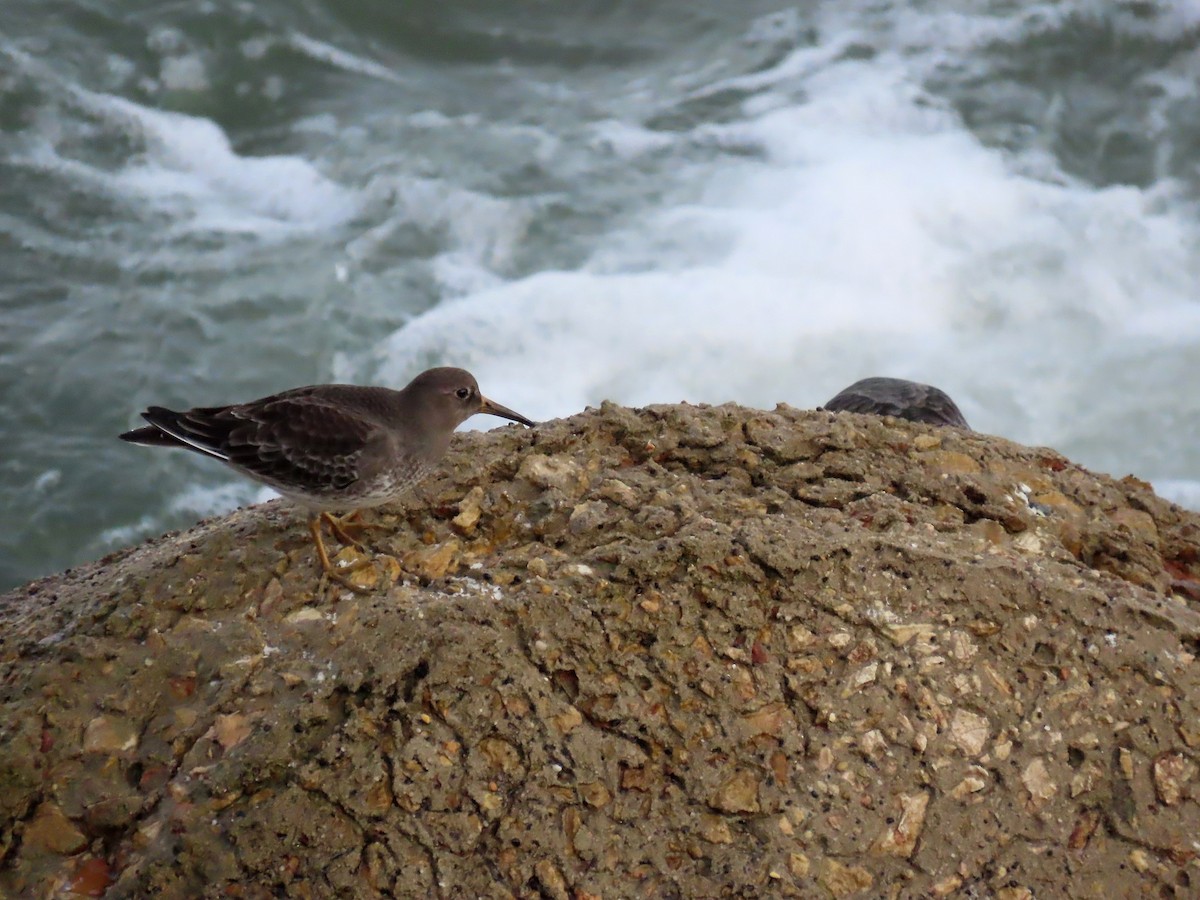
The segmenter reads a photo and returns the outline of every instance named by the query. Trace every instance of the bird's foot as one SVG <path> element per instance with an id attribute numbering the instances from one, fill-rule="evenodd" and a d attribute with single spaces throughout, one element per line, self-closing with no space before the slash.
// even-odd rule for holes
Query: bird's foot
<path id="1" fill-rule="evenodd" d="M 361 558 L 348 565 L 336 568 L 332 567 L 323 571 L 323 577 L 357 594 L 369 594 L 374 592 L 372 588 L 354 582 L 348 576 L 361 569 L 371 565 L 373 560 L 366 558 Z"/>
<path id="2" fill-rule="evenodd" d="M 361 539 L 362 532 L 374 530 L 383 530 L 384 526 L 374 523 L 368 523 L 361 520 L 361 511 L 357 510 L 348 515 L 339 518 L 328 512 L 322 513 L 321 517 L 328 525 L 332 534 L 345 546 L 352 546 L 359 550 L 367 549 Z"/>
<path id="3" fill-rule="evenodd" d="M 320 523 L 323 517 L 329 514 L 322 514 L 318 516 L 313 516 L 308 521 L 308 528 L 316 549 L 322 574 L 322 582 L 327 579 L 353 592 L 361 594 L 367 594 L 373 592 L 370 588 L 353 582 L 346 576 L 371 563 L 370 558 L 364 557 L 341 567 L 334 567 L 329 558 L 320 534 Z M 333 517 L 329 516 L 332 522 Z"/>

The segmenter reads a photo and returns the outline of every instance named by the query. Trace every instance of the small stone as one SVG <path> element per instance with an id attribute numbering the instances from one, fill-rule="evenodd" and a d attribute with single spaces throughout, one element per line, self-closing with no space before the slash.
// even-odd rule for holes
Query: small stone
<path id="1" fill-rule="evenodd" d="M 871 759 L 877 759 L 887 752 L 887 741 L 880 730 L 873 729 L 863 734 L 858 743 L 860 751 L 867 757 Z"/>
<path id="2" fill-rule="evenodd" d="M 876 680 L 879 666 L 878 662 L 873 662 L 858 670 L 852 675 L 842 693 L 843 698 L 847 698 L 857 691 Z"/>
<path id="3" fill-rule="evenodd" d="M 791 716 L 785 704 L 780 702 L 774 702 L 766 705 L 757 710 L 741 717 L 740 730 L 743 736 L 747 738 L 762 735 L 779 735 L 785 722 L 790 722 Z"/>
<path id="4" fill-rule="evenodd" d="M 283 597 L 284 593 L 282 585 L 278 578 L 272 578 L 264 590 L 262 599 L 259 605 L 259 614 L 264 615 L 270 613 Z"/>
<path id="5" fill-rule="evenodd" d="M 716 809 L 726 812 L 735 813 L 758 812 L 760 807 L 757 795 L 759 784 L 758 778 L 751 771 L 743 770 L 734 773 L 718 788 L 709 801 L 709 805 Z"/>
<path id="6" fill-rule="evenodd" d="M 458 540 L 452 539 L 443 543 L 415 550 L 404 556 L 404 568 L 424 581 L 434 581 L 442 578 L 452 571 L 457 571 L 461 547 Z"/>
<path id="7" fill-rule="evenodd" d="M 567 458 L 536 455 L 524 458 L 517 476 L 540 488 L 556 488 L 568 494 L 575 493 L 581 486 L 581 470 L 577 464 Z"/>
<path id="8" fill-rule="evenodd" d="M 399 561 L 393 556 L 382 554 L 377 554 L 374 558 L 373 562 L 381 571 L 384 579 L 389 583 L 394 583 L 399 580 L 403 573 L 402 567 Z"/>
<path id="9" fill-rule="evenodd" d="M 1101 821 L 1101 815 L 1098 809 L 1086 809 L 1079 814 L 1068 841 L 1068 848 L 1072 850 L 1080 850 L 1086 847 Z"/>
<path id="10" fill-rule="evenodd" d="M 213 735 L 222 748 L 227 751 L 240 743 L 250 734 L 252 729 L 249 719 L 246 715 L 236 713 L 217 716 L 213 726 Z"/>
<path id="11" fill-rule="evenodd" d="M 1022 774 L 1022 781 L 1030 796 L 1030 808 L 1035 810 L 1054 797 L 1058 791 L 1058 787 L 1053 781 L 1050 776 L 1045 763 L 1042 758 L 1036 758 L 1027 766 Z"/>
<path id="12" fill-rule="evenodd" d="M 481 505 L 484 495 L 483 487 L 477 485 L 471 489 L 459 504 L 459 512 L 451 521 L 452 525 L 463 534 L 468 536 L 474 533 L 477 524 L 481 516 Z"/>
<path id="13" fill-rule="evenodd" d="M 846 866 L 833 859 L 827 858 L 824 863 L 820 877 L 821 884 L 835 897 L 845 897 L 873 887 L 873 877 L 865 868 L 858 866 Z"/>
<path id="14" fill-rule="evenodd" d="M 952 742 L 965 754 L 972 757 L 977 756 L 981 753 L 990 736 L 990 725 L 987 718 L 964 709 L 957 709 L 953 715 L 949 727 L 949 736 Z"/>
<path id="15" fill-rule="evenodd" d="M 493 769 L 509 775 L 516 773 L 521 767 L 521 758 L 517 749 L 507 741 L 496 737 L 490 737 L 481 741 L 477 749 L 488 762 L 489 766 Z"/>
<path id="16" fill-rule="evenodd" d="M 544 578 L 548 576 L 549 572 L 549 567 L 545 559 L 539 557 L 535 557 L 526 562 L 526 568 L 529 573 L 537 577 Z"/>
<path id="17" fill-rule="evenodd" d="M 83 744 L 85 752 L 119 753 L 135 749 L 138 744 L 138 736 L 131 724 L 125 720 L 103 716 L 99 716 L 92 719 L 85 728 Z"/>
<path id="18" fill-rule="evenodd" d="M 598 496 L 630 510 L 636 509 L 640 504 L 637 493 L 629 486 L 623 482 L 616 479 L 609 479 L 603 483 L 597 491 Z"/>
<path id="19" fill-rule="evenodd" d="M 653 770 L 647 766 L 625 768 L 621 773 L 620 786 L 622 790 L 633 790 L 647 792 L 651 789 L 653 782 Z"/>
<path id="20" fill-rule="evenodd" d="M 943 450 L 931 451 L 926 459 L 936 468 L 944 473 L 959 474 L 977 474 L 982 471 L 978 461 L 965 453 Z"/>
<path id="21" fill-rule="evenodd" d="M 700 834 L 703 839 L 711 843 L 728 844 L 733 843 L 733 837 L 727 822 L 722 816 L 707 814 L 701 817 Z"/>
<path id="22" fill-rule="evenodd" d="M 952 798 L 959 800 L 983 790 L 987 787 L 988 779 L 987 771 L 979 767 L 973 767 L 970 774 L 964 777 L 950 792 Z"/>
<path id="23" fill-rule="evenodd" d="M 570 900 L 565 879 L 554 864 L 550 860 L 544 859 L 535 864 L 534 869 L 536 875 L 542 889 L 542 893 L 549 895 L 554 900 Z"/>
<path id="24" fill-rule="evenodd" d="M 562 713 L 553 717 L 553 720 L 560 733 L 565 734 L 582 724 L 583 718 L 581 713 L 575 706 L 570 706 Z"/>
<path id="25" fill-rule="evenodd" d="M 1155 759 L 1152 770 L 1156 792 L 1163 803 L 1169 806 L 1178 804 L 1183 796 L 1183 786 L 1197 775 L 1197 766 L 1181 753 L 1163 753 Z"/>
<path id="26" fill-rule="evenodd" d="M 963 879 L 957 875 L 950 875 L 935 883 L 931 888 L 931 894 L 936 897 L 946 897 L 956 892 L 963 885 Z"/>
<path id="27" fill-rule="evenodd" d="M 71 894 L 83 897 L 103 897 L 111 882 L 111 872 L 107 863 L 103 858 L 91 857 L 82 860 L 78 865 L 71 879 L 69 890 Z"/>
<path id="28" fill-rule="evenodd" d="M 965 631 L 953 631 L 950 636 L 949 641 L 950 655 L 959 661 L 966 662 L 973 658 L 978 652 L 978 647 Z"/>
<path id="29" fill-rule="evenodd" d="M 1024 531 L 1013 539 L 1012 544 L 1019 549 L 1030 554 L 1042 554 L 1045 548 L 1045 543 L 1042 538 L 1032 531 Z"/>
<path id="30" fill-rule="evenodd" d="M 63 813 L 58 806 L 50 802 L 44 802 L 38 809 L 32 821 L 25 829 L 23 847 L 29 850 L 66 855 L 72 855 L 82 850 L 87 844 L 87 838 Z"/>
<path id="31" fill-rule="evenodd" d="M 786 641 L 788 650 L 792 652 L 797 652 L 808 648 L 815 642 L 816 637 L 812 631 L 803 625 L 794 625 L 787 630 L 786 635 Z"/>
<path id="32" fill-rule="evenodd" d="M 294 625 L 302 624 L 312 622 L 324 620 L 324 613 L 317 609 L 312 607 L 304 607 L 289 614 L 284 620 L 288 623 Z"/>
<path id="33" fill-rule="evenodd" d="M 196 687 L 196 677 L 194 673 L 189 675 L 176 677 L 168 679 L 168 688 L 172 697 L 177 700 L 184 700 L 190 697 L 194 694 Z"/>
<path id="34" fill-rule="evenodd" d="M 809 873 L 811 866 L 810 860 L 804 853 L 789 853 L 788 860 L 788 868 L 792 875 L 797 878 L 805 878 Z"/>
<path id="35" fill-rule="evenodd" d="M 934 625 L 926 623 L 885 625 L 885 634 L 898 646 L 902 646 L 919 635 L 931 636 L 937 632 Z"/>
<path id="36" fill-rule="evenodd" d="M 1157 545 L 1159 536 L 1157 526 L 1152 516 L 1147 512 L 1127 507 L 1122 507 L 1109 512 L 1108 516 L 1117 526 L 1122 526 L 1135 535 L 1145 540 L 1152 545 Z"/>
<path id="37" fill-rule="evenodd" d="M 366 564 L 360 566 L 345 576 L 347 581 L 355 587 L 365 590 L 373 590 L 378 586 L 381 580 L 381 571 L 375 564 L 374 559 Z"/>
<path id="38" fill-rule="evenodd" d="M 923 827 L 930 798 L 928 793 L 920 792 L 915 794 L 900 794 L 897 799 L 901 812 L 899 819 L 892 825 L 887 825 L 872 847 L 872 851 L 877 854 L 909 857 L 913 852 Z"/>
<path id="39" fill-rule="evenodd" d="M 599 808 L 608 804 L 611 800 L 611 793 L 603 783 L 599 782 L 582 783 L 578 787 L 579 793 L 584 802 L 593 807 Z"/>
<path id="40" fill-rule="evenodd" d="M 1132 752 L 1127 748 L 1121 747 L 1118 753 L 1118 761 L 1122 774 L 1126 781 L 1132 782 L 1134 777 L 1134 761 Z"/>
<path id="41" fill-rule="evenodd" d="M 568 529 L 573 534 L 580 534 L 595 530 L 608 523 L 610 519 L 607 505 L 601 501 L 588 501 L 574 506 L 568 520 Z"/>

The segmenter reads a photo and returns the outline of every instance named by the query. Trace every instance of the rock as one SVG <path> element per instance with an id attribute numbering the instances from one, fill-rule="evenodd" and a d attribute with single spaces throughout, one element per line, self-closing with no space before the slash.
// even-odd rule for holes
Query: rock
<path id="1" fill-rule="evenodd" d="M 1038 809 L 1047 801 L 1053 798 L 1058 790 L 1058 786 L 1051 778 L 1044 760 L 1040 758 L 1036 758 L 1029 763 L 1022 773 L 1022 782 L 1029 794 L 1029 805 L 1031 809 Z"/>
<path id="2" fill-rule="evenodd" d="M 482 512 L 481 504 L 484 497 L 483 487 L 477 485 L 469 491 L 459 504 L 459 512 L 452 520 L 453 526 L 461 533 L 468 536 L 474 533 Z"/>
<path id="3" fill-rule="evenodd" d="M 105 716 L 97 716 L 87 723 L 83 737 L 83 748 L 85 752 L 106 753 L 118 753 L 135 749 L 138 742 L 138 737 L 132 726 L 127 720 Z"/>
<path id="4" fill-rule="evenodd" d="M 581 797 L 589 806 L 596 807 L 601 807 L 605 806 L 610 802 L 612 798 L 611 794 L 604 784 L 597 782 L 591 782 L 579 785 L 579 793 Z"/>
<path id="5" fill-rule="evenodd" d="M 709 802 L 713 808 L 726 812 L 734 813 L 757 812 L 760 808 L 758 797 L 759 778 L 753 773 L 743 770 L 733 774 L 721 783 Z"/>
<path id="6" fill-rule="evenodd" d="M 236 713 L 217 716 L 212 731 L 215 738 L 224 750 L 228 750 L 238 745 L 251 734 L 251 724 L 248 716 Z"/>
<path id="7" fill-rule="evenodd" d="M 555 488 L 569 495 L 574 494 L 582 482 L 582 470 L 578 463 L 569 458 L 558 456 L 531 455 L 526 457 L 522 462 L 517 476 L 540 488 Z"/>
<path id="8" fill-rule="evenodd" d="M 1175 805 L 1183 799 L 1185 787 L 1190 784 L 1196 786 L 1197 766 L 1183 754 L 1178 752 L 1162 754 L 1153 763 L 1153 775 L 1156 792 L 1164 804 Z"/>
<path id="9" fill-rule="evenodd" d="M 442 543 L 412 551 L 404 557 L 403 569 L 416 575 L 426 582 L 437 580 L 457 571 L 461 554 L 461 545 L 455 538 Z"/>
<path id="10" fill-rule="evenodd" d="M 981 753 L 989 738 L 988 718 L 963 709 L 955 710 L 950 723 L 949 730 L 950 738 L 966 755 L 974 757 Z"/>
<path id="11" fill-rule="evenodd" d="M 899 820 L 893 824 L 888 824 L 873 846 L 873 851 L 877 853 L 905 857 L 911 856 L 923 829 L 926 812 L 931 796 L 925 792 L 910 795 L 902 794 L 896 799 L 900 812 Z"/>
<path id="12" fill-rule="evenodd" d="M 704 815 L 701 819 L 700 834 L 703 839 L 711 843 L 728 844 L 733 843 L 733 837 L 728 823 L 723 817 L 714 815 Z"/>
<path id="13" fill-rule="evenodd" d="M 29 853 L 49 853 L 65 855 L 72 855 L 83 849 L 88 843 L 87 837 L 66 817 L 58 806 L 48 801 L 40 805 L 33 819 L 24 830 L 22 847 Z"/>
<path id="14" fill-rule="evenodd" d="M 828 857 L 824 862 L 820 880 L 822 885 L 835 897 L 847 897 L 871 889 L 874 885 L 874 878 L 864 867 L 844 865 L 836 860 Z"/>
<path id="15" fill-rule="evenodd" d="M 246 509 L 7 594 L 0 609 L 0 896 L 218 897 L 697 896 L 893 897 L 1170 896 L 1196 883 L 1194 835 L 1200 831 L 1200 518 L 1158 499 L 1143 482 L 1094 475 L 1052 453 L 984 435 L 849 414 L 678 405 L 635 410 L 610 405 L 534 429 L 464 433 L 419 496 L 372 513 L 365 595 L 322 584 L 299 514 L 278 502 Z"/>

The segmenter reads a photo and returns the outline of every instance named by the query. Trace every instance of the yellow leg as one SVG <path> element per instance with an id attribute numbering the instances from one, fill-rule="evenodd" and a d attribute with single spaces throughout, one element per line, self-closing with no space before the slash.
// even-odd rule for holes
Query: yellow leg
<path id="1" fill-rule="evenodd" d="M 350 535 L 345 529 L 350 516 L 340 519 L 328 512 L 324 512 L 320 514 L 320 519 L 328 525 L 332 534 L 345 546 L 352 546 L 360 550 L 364 549 L 362 543 Z"/>
<path id="2" fill-rule="evenodd" d="M 327 512 L 308 518 L 308 529 L 316 548 L 318 557 L 324 576 L 350 590 L 357 593 L 370 593 L 369 589 L 354 584 L 344 576 L 369 563 L 369 560 L 359 560 L 354 564 L 340 571 L 334 568 L 329 558 L 321 536 L 320 525 Z"/>
<path id="3" fill-rule="evenodd" d="M 361 522 L 361 510 L 356 510 L 351 513 L 339 518 L 327 512 L 321 514 L 322 519 L 328 524 L 333 535 L 346 546 L 353 546 L 361 550 L 365 549 L 363 543 L 351 534 L 349 529 L 359 532 L 373 530 L 382 530 L 385 526 Z"/>

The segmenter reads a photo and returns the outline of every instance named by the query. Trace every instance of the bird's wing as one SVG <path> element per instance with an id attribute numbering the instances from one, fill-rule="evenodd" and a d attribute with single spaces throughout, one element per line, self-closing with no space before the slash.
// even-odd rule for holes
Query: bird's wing
<path id="1" fill-rule="evenodd" d="M 829 411 L 841 411 L 864 414 L 894 415 L 895 406 L 891 404 L 882 404 L 873 397 L 851 391 L 847 389 L 839 393 L 824 404 L 822 408 Z"/>
<path id="2" fill-rule="evenodd" d="M 956 427 L 969 428 L 964 416 L 950 397 L 940 389 L 928 388 L 921 392 L 921 396 L 909 405 L 908 412 L 902 414 L 914 421 Z"/>
<path id="3" fill-rule="evenodd" d="M 923 423 L 969 428 L 962 414 L 951 398 L 940 389 L 914 383 L 888 384 L 886 397 L 880 395 L 880 391 L 863 392 L 850 388 L 843 390 L 824 405 L 825 410 L 891 416 Z"/>
<path id="4" fill-rule="evenodd" d="M 148 421 L 196 451 L 221 459 L 266 482 L 313 492 L 344 489 L 360 477 L 358 462 L 365 450 L 385 437 L 377 423 L 341 406 L 321 402 L 317 397 L 281 395 L 252 403 L 225 407 L 197 408 L 178 413 L 151 407 L 145 415 Z"/>

